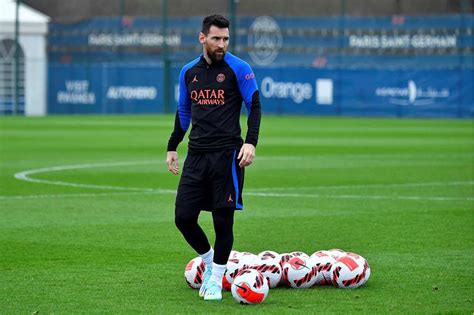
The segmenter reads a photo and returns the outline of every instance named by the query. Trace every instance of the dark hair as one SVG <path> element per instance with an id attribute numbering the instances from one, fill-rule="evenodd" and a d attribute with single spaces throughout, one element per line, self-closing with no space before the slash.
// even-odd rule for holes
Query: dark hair
<path id="1" fill-rule="evenodd" d="M 218 14 L 214 14 L 208 16 L 203 19 L 201 32 L 207 35 L 209 32 L 210 27 L 213 25 L 219 28 L 228 28 L 230 24 L 229 20 L 228 20 L 223 16 Z"/>

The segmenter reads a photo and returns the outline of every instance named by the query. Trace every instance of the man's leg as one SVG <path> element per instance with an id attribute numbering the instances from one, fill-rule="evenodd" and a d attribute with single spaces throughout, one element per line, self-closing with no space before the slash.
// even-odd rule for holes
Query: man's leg
<path id="1" fill-rule="evenodd" d="M 204 232 L 201 228 L 198 223 L 199 210 L 190 209 L 179 206 L 176 206 L 175 213 L 175 224 L 191 247 L 199 254 L 202 255 L 210 250 L 210 245 L 208 240 Z"/>
<path id="2" fill-rule="evenodd" d="M 222 300 L 222 279 L 225 273 L 227 261 L 231 252 L 233 243 L 233 233 L 234 209 L 230 208 L 225 208 L 212 211 L 215 234 L 216 234 L 214 259 L 213 262 L 212 275 L 206 290 L 204 297 L 205 300 Z"/>
<path id="3" fill-rule="evenodd" d="M 176 206 L 175 213 L 175 223 L 189 245 L 199 254 L 205 263 L 206 267 L 203 277 L 203 281 L 199 293 L 200 297 L 204 296 L 205 289 L 212 273 L 212 264 L 214 255 L 214 251 L 211 247 L 207 238 L 204 232 L 198 223 L 198 218 L 200 211 L 178 206 Z"/>
<path id="4" fill-rule="evenodd" d="M 233 232 L 234 214 L 235 210 L 231 208 L 226 208 L 222 209 L 218 209 L 212 212 L 214 228 L 216 236 L 215 245 L 214 263 L 222 265 L 226 265 L 233 245 Z"/>

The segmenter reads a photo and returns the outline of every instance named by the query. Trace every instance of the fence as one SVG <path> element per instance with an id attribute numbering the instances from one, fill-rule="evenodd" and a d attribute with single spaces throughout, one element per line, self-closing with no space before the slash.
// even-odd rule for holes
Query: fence
<path id="1" fill-rule="evenodd" d="M 281 114 L 352 115 L 369 115 L 403 117 L 471 117 L 474 112 L 473 83 L 473 14 L 424 17 L 350 17 L 346 16 L 290 18 L 286 17 L 238 17 L 234 51 L 252 65 L 259 82 L 264 112 Z M 50 113 L 162 113 L 174 108 L 165 103 L 163 57 L 172 63 L 169 89 L 176 107 L 177 75 L 181 66 L 199 54 L 202 49 L 196 40 L 202 18 L 172 18 L 169 22 L 168 36 L 163 38 L 161 20 L 152 18 L 118 18 L 97 18 L 73 24 L 51 24 L 49 40 L 49 86 L 48 101 Z M 163 41 L 168 44 L 169 54 L 164 54 Z"/>

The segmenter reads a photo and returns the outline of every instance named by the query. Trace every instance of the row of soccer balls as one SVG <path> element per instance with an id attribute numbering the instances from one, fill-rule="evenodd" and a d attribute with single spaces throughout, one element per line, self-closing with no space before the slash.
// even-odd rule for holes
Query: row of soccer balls
<path id="1" fill-rule="evenodd" d="M 257 255 L 247 252 L 232 251 L 227 264 L 227 269 L 223 278 L 223 289 L 232 291 L 232 295 L 238 302 L 246 304 L 253 304 L 262 302 L 266 297 L 270 288 L 274 288 L 278 286 L 289 286 L 293 288 L 309 288 L 314 286 L 331 285 L 340 288 L 356 288 L 362 286 L 368 281 L 371 271 L 366 259 L 357 254 L 336 249 L 317 251 L 310 256 L 302 252 L 295 252 L 279 254 L 269 250 L 261 252 Z M 205 265 L 200 256 L 189 261 L 185 269 L 185 279 L 189 286 L 196 289 L 201 286 Z"/>

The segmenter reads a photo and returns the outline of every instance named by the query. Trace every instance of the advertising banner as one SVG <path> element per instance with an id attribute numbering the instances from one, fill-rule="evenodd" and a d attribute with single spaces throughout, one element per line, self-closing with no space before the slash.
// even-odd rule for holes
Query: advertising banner
<path id="1" fill-rule="evenodd" d="M 274 69 L 259 67 L 253 67 L 258 82 L 263 111 L 270 114 L 383 116 L 398 117 L 471 117 L 474 112 L 474 102 L 472 88 L 474 84 L 471 70 L 429 70 L 417 71 L 395 70 L 329 70 L 291 67 Z M 141 65 L 95 64 L 86 67 L 58 65 L 50 66 L 50 74 L 49 113 L 160 113 L 164 112 L 163 99 L 163 72 L 160 64 Z M 172 67 L 173 106 L 169 106 L 173 112 L 177 104 L 179 67 Z"/>
<path id="2" fill-rule="evenodd" d="M 163 98 L 162 69 L 160 65 L 149 66 L 145 65 L 113 64 L 94 64 L 90 65 L 51 65 L 49 69 L 49 113 L 159 113 L 163 113 Z"/>

